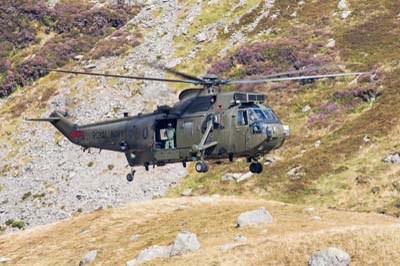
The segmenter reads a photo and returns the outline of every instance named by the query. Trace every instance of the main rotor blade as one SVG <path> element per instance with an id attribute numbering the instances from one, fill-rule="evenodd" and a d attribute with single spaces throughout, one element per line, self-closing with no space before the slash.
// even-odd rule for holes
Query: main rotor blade
<path id="1" fill-rule="evenodd" d="M 307 72 L 316 71 L 330 69 L 339 68 L 337 67 L 342 66 L 351 65 L 349 64 L 333 64 L 329 65 L 326 65 L 313 67 L 296 70 L 291 71 L 281 72 L 270 74 L 263 77 L 266 78 L 276 77 L 289 75 L 307 73 Z"/>
<path id="2" fill-rule="evenodd" d="M 97 76 L 106 77 L 121 78 L 139 80 L 144 80 L 155 81 L 166 82 L 187 83 L 198 85 L 202 83 L 201 82 L 193 80 L 184 80 L 172 79 L 158 78 L 146 77 L 134 76 L 126 75 L 108 74 L 102 73 L 90 72 L 74 71 L 58 69 L 38 68 L 33 68 L 36 69 L 44 69 L 50 71 L 64 73 L 75 74 L 82 75 Z"/>
<path id="3" fill-rule="evenodd" d="M 197 81 L 201 83 L 202 83 L 206 82 L 202 79 L 186 73 L 178 71 L 172 68 L 168 68 L 160 65 L 154 64 L 150 64 L 150 66 L 154 67 L 154 68 L 162 70 L 173 74 L 177 76 L 182 77 L 186 79 Z"/>
<path id="4" fill-rule="evenodd" d="M 289 81 L 300 80 L 315 79 L 332 78 L 336 77 L 349 76 L 356 76 L 366 74 L 372 74 L 369 72 L 351 72 L 347 73 L 328 74 L 316 75 L 312 75 L 295 77 L 275 78 L 257 79 L 251 80 L 253 79 L 232 80 L 227 80 L 223 81 L 223 84 L 245 84 L 266 83 L 270 82 Z"/>

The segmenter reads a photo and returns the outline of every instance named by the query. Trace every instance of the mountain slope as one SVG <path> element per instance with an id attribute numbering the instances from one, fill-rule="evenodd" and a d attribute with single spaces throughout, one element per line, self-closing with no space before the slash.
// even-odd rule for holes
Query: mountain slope
<path id="1" fill-rule="evenodd" d="M 248 75 L 263 75 L 304 66 L 338 63 L 346 63 L 345 69 L 356 71 L 371 71 L 373 75 L 357 78 L 343 78 L 321 81 L 305 85 L 285 82 L 278 84 L 241 87 L 237 89 L 258 91 L 267 94 L 267 103 L 272 106 L 284 123 L 291 126 L 292 134 L 283 147 L 266 157 L 278 157 L 279 161 L 267 166 L 263 174 L 255 176 L 245 184 L 233 184 L 221 181 L 221 176 L 226 172 L 246 171 L 247 165 L 243 162 L 211 167 L 211 172 L 205 175 L 193 173 L 170 195 L 177 195 L 187 187 L 193 188 L 195 194 L 211 193 L 252 195 L 259 194 L 268 199 L 278 199 L 290 203 L 302 202 L 361 211 L 375 211 L 399 215 L 399 192 L 396 185 L 400 180 L 400 169 L 398 165 L 383 163 L 384 156 L 399 149 L 399 97 L 398 88 L 400 84 L 399 46 L 396 39 L 399 35 L 399 3 L 391 1 L 372 2 L 368 1 L 302 1 L 298 2 L 282 1 L 265 1 L 241 6 L 233 20 L 229 16 L 213 20 L 213 30 L 204 44 L 194 44 L 196 53 L 190 62 L 181 66 L 182 70 L 191 69 L 195 72 L 208 70 L 226 77 L 242 78 Z M 237 2 L 214 2 L 203 5 L 203 10 L 193 25 L 193 36 L 211 27 L 200 23 L 212 19 L 209 11 L 222 12 L 223 8 L 237 8 Z M 299 166 L 298 176 L 290 176 L 287 172 Z M 304 107 L 309 107 L 309 111 L 302 111 Z M 182 43 L 188 42 L 188 36 Z M 215 60 L 215 54 L 221 59 Z M 224 49 L 226 45 L 231 49 Z"/>
<path id="2" fill-rule="evenodd" d="M 9 265 L 77 265 L 81 257 L 90 250 L 97 250 L 98 254 L 92 265 L 121 265 L 137 256 L 141 250 L 151 245 L 164 245 L 171 244 L 180 230 L 186 230 L 196 233 L 200 244 L 200 250 L 183 256 L 164 259 L 157 259 L 140 264 L 143 265 L 305 265 L 311 253 L 329 246 L 337 246 L 347 251 L 351 257 L 351 265 L 398 265 L 397 247 L 399 243 L 398 235 L 400 227 L 392 217 L 374 214 L 362 214 L 351 212 L 329 210 L 325 209 L 305 210 L 303 206 L 299 206 L 270 201 L 229 197 L 201 197 L 196 198 L 161 199 L 142 203 L 130 204 L 124 207 L 97 211 L 67 220 L 29 230 L 0 237 L 0 248 L 2 255 L 10 258 Z M 236 219 L 241 212 L 264 207 L 272 213 L 273 224 L 264 224 L 242 228 L 236 228 Z M 224 252 L 219 248 L 228 243 L 238 243 L 237 247 Z M 239 242 L 232 241 L 238 235 L 246 236 L 247 240 Z M 130 239 L 133 234 L 141 234 L 137 240 Z M 259 233 L 265 229 L 269 230 L 267 234 Z M 321 219 L 312 218 L 318 215 Z"/>

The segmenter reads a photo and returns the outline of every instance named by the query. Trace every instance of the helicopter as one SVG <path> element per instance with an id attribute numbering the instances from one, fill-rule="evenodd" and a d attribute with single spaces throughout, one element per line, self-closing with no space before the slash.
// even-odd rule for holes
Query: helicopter
<path id="1" fill-rule="evenodd" d="M 135 172 L 134 167 L 143 166 L 148 171 L 150 167 L 162 166 L 172 163 L 181 163 L 185 168 L 188 162 L 195 161 L 195 170 L 200 173 L 209 171 L 208 160 L 218 160 L 227 159 L 231 162 L 236 158 L 246 158 L 249 165 L 249 171 L 258 174 L 263 171 L 263 164 L 258 161 L 264 155 L 273 150 L 281 147 L 290 134 L 290 129 L 288 125 L 284 125 L 270 106 L 266 104 L 266 98 L 264 94 L 254 92 L 226 91 L 220 90 L 224 85 L 233 84 L 249 84 L 288 81 L 312 82 L 319 79 L 370 74 L 369 72 L 347 72 L 303 75 L 306 73 L 312 73 L 324 69 L 330 69 L 338 65 L 328 65 L 272 74 L 261 78 L 253 79 L 238 79 L 234 80 L 222 79 L 215 75 L 208 74 L 200 78 L 169 68 L 163 67 L 164 70 L 177 76 L 181 79 L 172 79 L 65 70 L 61 69 L 44 69 L 48 72 L 52 71 L 61 73 L 164 82 L 188 83 L 198 87 L 184 90 L 179 94 L 179 101 L 172 106 L 164 105 L 149 113 L 130 116 L 125 112 L 122 118 L 106 121 L 83 125 L 78 125 L 67 119 L 67 114 L 54 110 L 48 118 L 25 119 L 29 121 L 40 121 L 49 122 L 70 141 L 86 150 L 91 148 L 95 148 L 124 153 L 131 170 L 126 177 L 129 182 L 133 181 Z"/>

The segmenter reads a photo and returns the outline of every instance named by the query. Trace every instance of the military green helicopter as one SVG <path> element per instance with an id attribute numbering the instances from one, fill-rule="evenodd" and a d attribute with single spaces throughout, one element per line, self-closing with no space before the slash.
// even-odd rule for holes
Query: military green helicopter
<path id="1" fill-rule="evenodd" d="M 185 168 L 188 161 L 196 161 L 195 170 L 201 173 L 207 172 L 209 168 L 206 160 L 228 159 L 232 162 L 234 158 L 243 157 L 250 163 L 249 170 L 253 173 L 261 173 L 264 165 L 259 162 L 260 157 L 275 149 L 281 147 L 285 140 L 290 134 L 289 126 L 283 124 L 271 107 L 265 104 L 265 95 L 259 93 L 234 91 L 224 92 L 220 90 L 222 86 L 230 84 L 239 84 L 277 82 L 290 80 L 304 82 L 309 82 L 317 79 L 356 75 L 369 74 L 369 72 L 362 72 L 319 74 L 304 75 L 304 74 L 335 67 L 331 65 L 272 74 L 258 79 L 241 79 L 235 80 L 221 79 L 214 75 L 207 75 L 201 78 L 167 68 L 162 68 L 182 79 L 173 79 L 120 75 L 56 69 L 45 70 L 72 74 L 154 81 L 186 83 L 195 85 L 200 87 L 183 90 L 180 94 L 178 102 L 173 106 L 159 106 L 154 112 L 145 114 L 140 113 L 134 116 L 130 116 L 126 113 L 119 119 L 84 125 L 77 125 L 67 119 L 66 115 L 55 110 L 48 118 L 26 119 L 30 121 L 48 121 L 73 143 L 83 147 L 83 149 L 96 148 L 125 153 L 131 171 L 127 176 L 127 181 L 132 181 L 135 173 L 134 166 L 144 166 L 147 171 L 149 167 L 162 166 L 171 163 L 181 162 Z"/>

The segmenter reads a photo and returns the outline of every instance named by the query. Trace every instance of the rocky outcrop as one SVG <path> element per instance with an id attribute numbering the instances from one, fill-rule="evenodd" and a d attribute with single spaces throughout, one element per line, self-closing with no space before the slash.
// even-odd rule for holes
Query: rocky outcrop
<path id="1" fill-rule="evenodd" d="M 349 266 L 350 264 L 350 256 L 344 251 L 337 248 L 331 247 L 313 254 L 310 259 L 308 265 L 311 266 Z"/>
<path id="2" fill-rule="evenodd" d="M 272 223 L 273 218 L 271 214 L 264 208 L 259 208 L 259 209 L 242 213 L 241 213 L 237 219 L 237 226 L 239 227 L 243 227 L 252 225 L 256 225 L 262 223 Z"/>
<path id="3" fill-rule="evenodd" d="M 186 231 L 181 231 L 177 236 L 172 247 L 171 252 L 171 256 L 175 256 L 184 254 L 189 252 L 198 250 L 200 248 L 200 244 L 197 238 L 196 234 L 191 233 Z"/>

